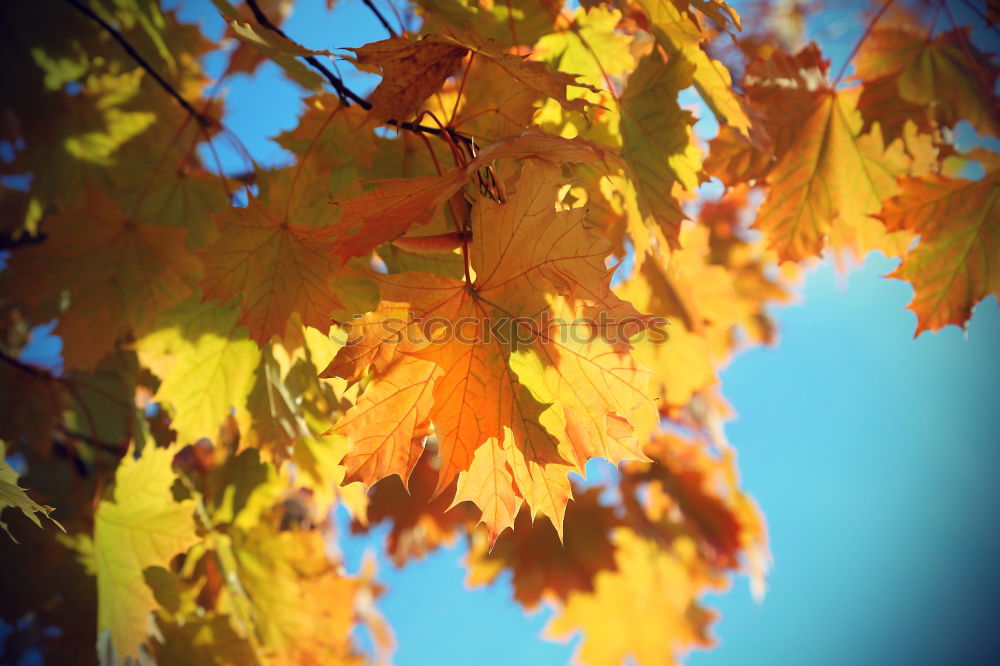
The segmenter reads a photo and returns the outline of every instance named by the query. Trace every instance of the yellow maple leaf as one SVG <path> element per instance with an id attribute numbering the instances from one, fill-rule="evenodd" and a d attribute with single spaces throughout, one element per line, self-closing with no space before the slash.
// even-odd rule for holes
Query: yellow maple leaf
<path id="1" fill-rule="evenodd" d="M 782 260 L 797 260 L 819 254 L 828 238 L 835 247 L 854 250 L 859 257 L 874 249 L 882 249 L 893 255 L 904 249 L 908 239 L 889 239 L 872 216 L 880 210 L 882 202 L 898 192 L 897 179 L 910 165 L 900 142 L 886 148 L 878 131 L 860 136 L 862 123 L 856 108 L 858 90 L 838 92 L 818 92 L 794 139 L 767 175 L 769 192 L 753 225 L 768 234 L 769 243 Z M 784 103 L 794 104 L 793 98 Z"/>
<path id="2" fill-rule="evenodd" d="M 111 499 L 102 500 L 95 513 L 94 552 L 97 574 L 98 602 L 98 632 L 108 632 L 102 639 L 110 653 L 123 662 L 128 658 L 138 658 L 140 645 L 146 640 L 149 615 L 156 606 L 155 598 L 143 578 L 144 569 L 152 566 L 169 567 L 174 556 L 185 551 L 199 541 L 194 520 L 194 500 L 174 501 L 170 488 L 176 478 L 170 466 L 178 448 L 155 448 L 148 444 L 138 458 L 130 448 L 115 473 L 115 488 Z"/>
<path id="3" fill-rule="evenodd" d="M 689 141 L 694 117 L 689 111 L 682 110 L 675 99 L 679 91 L 690 85 L 694 66 L 680 59 L 665 61 L 659 52 L 655 51 L 643 58 L 629 79 L 620 101 L 621 114 L 620 129 L 622 140 L 622 155 L 629 167 L 636 184 L 640 208 L 643 214 L 653 217 L 669 243 L 676 245 L 681 223 L 685 216 L 671 190 L 672 183 L 679 183 L 689 191 L 696 189 L 701 168 L 701 152 Z"/>
<path id="4" fill-rule="evenodd" d="M 1000 259 L 1000 172 L 993 171 L 980 181 L 961 180 L 933 174 L 921 179 L 903 179 L 899 195 L 888 201 L 878 216 L 890 230 L 904 230 L 921 235 L 918 245 L 905 256 L 903 262 L 890 276 L 910 282 L 916 292 L 909 308 L 918 315 L 917 335 L 926 330 L 935 331 L 947 325 L 965 326 L 975 304 L 990 294 L 1000 295 L 1000 272 L 995 269 Z"/>
<path id="5" fill-rule="evenodd" d="M 243 407 L 250 389 L 250 382 L 261 355 L 253 341 L 249 340 L 245 329 L 236 325 L 239 314 L 234 308 L 214 303 L 191 300 L 162 314 L 156 330 L 136 341 L 136 348 L 143 363 L 163 379 L 153 399 L 162 403 L 171 415 L 171 426 L 177 433 L 177 439 L 182 444 L 192 443 L 203 437 L 215 439 L 222 422 L 233 407 Z"/>
<path id="6" fill-rule="evenodd" d="M 871 85 L 890 86 L 889 96 L 895 91 L 895 103 L 884 103 L 868 110 L 887 111 L 894 115 L 909 112 L 915 121 L 921 120 L 925 109 L 932 106 L 931 114 L 945 125 L 952 126 L 962 119 L 968 120 L 981 134 L 997 135 L 1000 131 L 1000 101 L 994 93 L 994 85 L 1000 72 L 991 55 L 981 52 L 971 41 L 969 27 L 956 28 L 928 39 L 922 26 L 918 29 L 906 27 L 894 27 L 874 30 L 859 51 L 855 66 L 857 75 L 864 80 L 869 94 L 878 97 L 880 93 L 871 90 Z M 890 124 L 900 128 L 902 123 L 897 121 Z"/>
<path id="7" fill-rule="evenodd" d="M 563 640 L 581 629 L 584 635 L 577 656 L 581 662 L 593 666 L 609 666 L 631 660 L 639 666 L 676 665 L 684 653 L 695 647 L 708 647 L 713 643 L 707 635 L 707 627 L 714 615 L 697 604 L 697 598 L 710 583 L 697 573 L 698 564 L 692 541 L 680 538 L 668 549 L 627 529 L 619 528 L 614 533 L 616 571 L 601 571 L 596 574 L 593 593 L 574 592 L 545 630 L 546 636 Z"/>
<path id="8" fill-rule="evenodd" d="M 733 88 L 731 75 L 725 65 L 717 60 L 712 60 L 700 45 L 707 35 L 698 24 L 692 13 L 683 11 L 678 4 L 670 0 L 640 0 L 640 4 L 648 15 L 654 36 L 671 57 L 678 56 L 693 66 L 692 81 L 699 94 L 721 123 L 725 123 L 739 131 L 745 137 L 751 137 L 751 123 L 744 100 Z M 735 14 L 722 3 L 715 3 L 723 6 L 731 18 Z M 702 2 L 701 9 L 708 9 L 710 4 Z"/>

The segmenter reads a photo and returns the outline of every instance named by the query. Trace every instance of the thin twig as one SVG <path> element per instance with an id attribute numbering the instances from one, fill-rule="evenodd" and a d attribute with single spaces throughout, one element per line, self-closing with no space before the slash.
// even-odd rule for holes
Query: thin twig
<path id="1" fill-rule="evenodd" d="M 455 122 L 459 105 L 461 100 L 465 85 L 476 53 L 474 51 L 470 53 L 469 60 L 463 73 L 457 92 L 454 105 L 449 120 L 449 126 Z"/>
<path id="2" fill-rule="evenodd" d="M 324 76 L 334 88 L 344 105 L 348 106 L 350 102 L 354 102 L 366 110 L 370 110 L 372 106 L 370 102 L 348 88 L 340 78 L 313 56 L 305 56 L 305 61 Z M 447 127 L 442 129 L 409 122 L 403 122 L 393 119 L 388 119 L 386 124 L 410 131 L 441 136 L 446 135 L 454 141 L 457 141 L 471 146 L 472 139 Z M 290 37 L 270 20 L 262 10 L 256 0 L 246 0 L 255 18 L 260 25 L 291 41 Z"/>
<path id="3" fill-rule="evenodd" d="M 59 379 L 43 368 L 26 363 L 0 350 L 0 359 L 21 371 L 36 378 L 47 381 L 58 381 Z"/>
<path id="4" fill-rule="evenodd" d="M 89 445 L 93 448 L 102 450 L 121 457 L 127 448 L 120 443 L 114 443 L 101 440 L 87 434 L 69 429 L 65 425 L 61 425 L 57 429 L 60 434 L 66 437 L 81 441 Z"/>
<path id="5" fill-rule="evenodd" d="M 952 29 L 956 31 L 958 39 L 969 62 L 969 66 L 972 68 L 980 82 L 983 86 L 983 90 L 986 95 L 990 95 L 994 87 L 986 74 L 979 64 L 971 49 L 966 33 L 960 30 L 959 25 L 951 9 L 948 5 L 947 0 L 940 0 L 952 26 Z"/>
<path id="6" fill-rule="evenodd" d="M 390 36 L 394 38 L 398 36 L 394 29 L 390 25 L 386 19 L 382 14 L 375 6 L 372 0 L 363 0 L 364 4 L 372 11 L 380 22 L 390 35 Z"/>
<path id="7" fill-rule="evenodd" d="M 338 76 L 331 71 L 314 56 L 305 56 L 305 61 L 322 74 L 336 90 L 339 97 L 345 102 L 349 100 L 358 104 L 367 110 L 371 108 L 371 104 L 349 89 Z M 291 41 L 293 41 L 284 31 L 270 20 L 260 7 L 257 0 L 246 0 L 248 5 L 256 20 L 260 25 Z"/>
<path id="8" fill-rule="evenodd" d="M 847 68 L 864 43 L 870 35 L 878 22 L 894 2 L 894 0 L 887 0 L 876 14 L 852 50 L 844 61 L 833 83 L 832 88 L 836 89 L 844 75 Z"/>
<path id="9" fill-rule="evenodd" d="M 969 0 L 962 0 L 968 9 L 974 12 L 984 23 L 988 27 L 998 34 L 1000 34 L 1000 28 L 990 20 L 986 14 L 985 14 Z"/>
<path id="10" fill-rule="evenodd" d="M 198 122 L 202 127 L 206 128 L 214 125 L 210 119 L 197 111 L 175 88 L 160 75 L 144 57 L 140 55 L 121 33 L 91 9 L 77 0 L 64 0 L 81 13 L 97 23 L 115 39 L 135 62 L 139 65 Z"/>

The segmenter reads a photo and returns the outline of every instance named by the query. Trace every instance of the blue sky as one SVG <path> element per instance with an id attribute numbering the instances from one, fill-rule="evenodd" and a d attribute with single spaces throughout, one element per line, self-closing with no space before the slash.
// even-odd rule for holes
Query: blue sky
<path id="1" fill-rule="evenodd" d="M 998 524 L 1000 452 L 996 401 L 1000 393 L 1000 309 L 992 298 L 978 308 L 967 333 L 954 328 L 913 339 L 915 317 L 904 309 L 913 292 L 907 284 L 881 278 L 894 264 L 876 255 L 844 280 L 826 263 L 809 273 L 798 305 L 774 311 L 782 333 L 778 346 L 744 353 L 722 372 L 725 394 L 739 415 L 726 429 L 739 454 L 744 484 L 759 501 L 767 517 L 775 562 L 763 603 L 751 601 L 746 579 L 737 579 L 731 591 L 709 600 L 723 615 L 715 630 L 720 648 L 691 656 L 693 665 L 949 663 L 988 663 L 1000 650 L 993 605 L 1000 592 Z M 397 571 L 381 557 L 381 576 L 389 590 L 380 603 L 399 639 L 396 663 L 554 664 L 567 661 L 575 645 L 545 643 L 538 637 L 549 613 L 527 616 L 512 602 L 509 584 L 466 592 L 459 545 Z M 226 84 L 227 124 L 262 164 L 285 160 L 282 150 L 265 138 L 295 125 L 300 93 L 268 63 L 253 80 L 238 75 Z M 305 45 L 320 48 L 357 46 L 386 36 L 359 0 L 340 0 L 335 19 L 317 19 L 318 0 L 302 2 L 285 28 Z M 843 58 L 859 25 L 845 11 L 816 29 L 835 57 Z M 184 5 L 185 17 L 202 17 L 209 36 L 217 36 L 221 26 L 208 0 L 193 0 Z M 355 568 L 363 550 L 378 545 L 376 540 L 348 539 L 345 555 Z M 246 167 L 230 155 L 225 166 L 235 171 Z"/>
<path id="2" fill-rule="evenodd" d="M 758 500 L 767 518 L 774 562 L 765 599 L 753 602 L 746 579 L 736 579 L 730 591 L 708 600 L 723 615 L 714 632 L 720 643 L 716 651 L 693 653 L 686 662 L 694 666 L 881 664 L 990 664 L 1000 655 L 994 605 L 1000 589 L 996 509 L 1000 506 L 1000 439 L 996 434 L 996 399 L 1000 394 L 1000 309 L 992 299 L 979 306 L 966 334 L 955 328 L 913 339 L 915 316 L 904 310 L 912 291 L 905 283 L 881 278 L 895 263 L 875 255 L 845 280 L 827 263 L 808 274 L 800 304 L 775 311 L 782 332 L 778 346 L 744 352 L 723 371 L 724 392 L 739 414 L 726 431 L 739 453 L 744 485 Z M 397 570 L 383 559 L 380 575 L 389 588 L 381 604 L 398 637 L 397 664 L 465 663 L 474 652 L 477 665 L 564 663 L 576 645 L 541 642 L 538 636 L 549 615 L 546 610 L 527 618 L 511 600 L 509 584 L 465 591 L 460 546 Z M 371 541 L 351 540 L 345 552 L 356 561 Z"/>

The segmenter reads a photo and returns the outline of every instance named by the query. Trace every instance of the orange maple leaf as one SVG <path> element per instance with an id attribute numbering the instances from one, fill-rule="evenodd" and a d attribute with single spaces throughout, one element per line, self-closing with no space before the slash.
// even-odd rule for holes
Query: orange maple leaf
<path id="1" fill-rule="evenodd" d="M 957 28 L 929 39 L 918 30 L 896 27 L 873 31 L 859 52 L 855 65 L 858 76 L 865 81 L 869 92 L 868 111 L 887 110 L 891 112 L 888 125 L 899 126 L 898 114 L 905 110 L 911 111 L 914 122 L 926 124 L 926 107 L 932 107 L 931 113 L 944 125 L 953 126 L 960 120 L 967 119 L 980 134 L 1000 134 L 1000 101 L 993 91 L 1000 71 L 990 54 L 983 53 L 971 43 L 969 27 Z M 880 94 L 870 86 L 892 85 L 896 87 L 895 104 L 875 104 Z"/>
<path id="2" fill-rule="evenodd" d="M 878 212 L 883 201 L 897 192 L 897 178 L 905 173 L 910 163 L 899 142 L 887 147 L 879 130 L 862 135 L 863 122 L 857 108 L 858 89 L 835 91 L 826 77 L 827 67 L 814 44 L 794 56 L 779 52 L 749 68 L 747 77 L 752 101 L 769 112 L 768 131 L 774 139 L 776 161 L 765 176 L 769 191 L 753 225 L 767 234 L 770 246 L 778 252 L 779 259 L 796 261 L 811 256 L 818 256 L 825 245 L 851 250 L 861 257 L 872 249 L 881 249 L 891 256 L 900 254 L 909 239 L 889 238 L 872 215 Z"/>
<path id="3" fill-rule="evenodd" d="M 920 234 L 920 243 L 905 256 L 903 262 L 890 276 L 910 282 L 916 292 L 909 308 L 918 315 L 916 334 L 929 330 L 934 331 L 951 324 L 964 327 L 975 304 L 990 294 L 1000 295 L 1000 272 L 995 268 L 1000 262 L 1000 171 L 993 171 L 980 181 L 960 180 L 932 174 L 924 178 L 907 178 L 902 181 L 900 194 L 887 202 L 878 216 L 890 230 L 907 230 Z"/>
<path id="4" fill-rule="evenodd" d="M 480 199 L 473 208 L 469 254 L 473 283 L 427 274 L 377 275 L 383 301 L 379 308 L 362 319 L 348 345 L 335 358 L 329 371 L 355 378 L 371 364 L 374 377 L 366 396 L 407 366 L 399 356 L 429 361 L 442 370 L 433 388 L 434 404 L 430 414 L 440 442 L 441 469 L 437 493 L 460 475 L 455 502 L 470 499 L 480 507 L 493 537 L 512 523 L 523 497 L 533 512 L 548 515 L 559 530 L 570 493 L 567 471 L 581 471 L 589 458 L 643 459 L 632 426 L 646 427 L 655 410 L 643 390 L 644 374 L 629 359 L 627 341 L 607 341 L 596 335 L 574 338 L 576 321 L 592 334 L 598 314 L 641 322 L 639 314 L 612 294 L 604 261 L 609 244 L 583 226 L 584 210 L 555 211 L 561 172 L 546 162 L 527 160 L 519 176 L 507 182 L 508 202 Z M 362 470 L 356 477 L 369 484 L 392 472 L 406 478 L 416 458 L 404 458 L 393 470 Z M 513 340 L 518 335 L 530 334 L 530 339 Z"/>
<path id="5" fill-rule="evenodd" d="M 275 335 L 283 335 L 292 312 L 300 313 L 304 324 L 323 329 L 329 326 L 332 312 L 343 307 L 344 299 L 337 280 L 351 275 L 351 271 L 329 253 L 324 231 L 318 228 L 300 226 L 287 221 L 284 214 L 265 202 L 251 196 L 247 208 L 231 208 L 215 217 L 219 225 L 219 238 L 200 252 L 209 267 L 201 283 L 206 298 L 225 301 L 239 297 L 241 310 L 239 324 L 247 326 L 253 339 L 262 347 Z"/>
<path id="6" fill-rule="evenodd" d="M 533 609 L 543 600 L 566 599 L 572 591 L 593 591 L 593 579 L 598 571 L 615 569 L 614 550 L 610 540 L 611 529 L 620 523 L 613 509 L 600 503 L 600 489 L 592 488 L 575 494 L 575 501 L 568 506 L 565 518 L 565 538 L 561 541 L 549 521 L 532 521 L 528 512 L 523 510 L 518 514 L 514 530 L 501 536 L 492 549 L 481 533 L 474 533 L 470 550 L 466 559 L 469 572 L 467 583 L 472 586 L 492 583 L 506 567 L 511 570 L 515 599 L 526 608 Z"/>
<path id="7" fill-rule="evenodd" d="M 192 285 L 202 272 L 201 261 L 186 247 L 187 229 L 138 223 L 131 220 L 105 191 L 90 188 L 82 205 L 42 220 L 41 225 L 48 237 L 45 243 L 19 251 L 10 259 L 10 280 L 22 299 L 35 307 L 51 307 L 58 304 L 64 292 L 69 293 L 71 307 L 61 314 L 55 331 L 64 341 L 63 356 L 68 367 L 93 368 L 125 332 L 144 333 L 159 312 L 179 303 L 193 293 Z"/>
<path id="8" fill-rule="evenodd" d="M 413 41 L 404 37 L 395 37 L 382 41 L 370 43 L 361 48 L 348 50 L 354 51 L 357 63 L 364 69 L 377 69 L 383 78 L 370 97 L 371 108 L 369 114 L 374 121 L 381 122 L 391 119 L 402 121 L 410 119 L 424 100 L 439 89 L 447 78 L 454 74 L 467 52 L 464 47 L 431 37 Z"/>
<path id="9" fill-rule="evenodd" d="M 364 194 L 336 204 L 342 211 L 340 219 L 325 229 L 323 235 L 328 241 L 332 252 L 342 259 L 366 255 L 379 245 L 397 238 L 414 226 L 428 224 L 451 197 L 461 190 L 481 168 L 499 159 L 523 159 L 531 157 L 562 165 L 569 162 L 588 164 L 603 171 L 621 168 L 622 162 L 613 152 L 602 146 L 580 139 L 567 139 L 530 129 L 495 143 L 480 151 L 477 157 L 462 168 L 455 168 L 440 176 L 388 179 L 376 182 L 374 187 Z"/>

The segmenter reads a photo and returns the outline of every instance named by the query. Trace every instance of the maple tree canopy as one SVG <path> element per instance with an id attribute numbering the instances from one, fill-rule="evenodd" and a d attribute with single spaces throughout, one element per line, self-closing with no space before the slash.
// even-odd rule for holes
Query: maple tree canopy
<path id="1" fill-rule="evenodd" d="M 583 632 L 577 658 L 586 664 L 670 664 L 713 642 L 703 596 L 743 572 L 761 592 L 769 559 L 763 516 L 739 485 L 735 453 L 722 433 L 727 410 L 716 370 L 742 348 L 776 340 L 768 306 L 789 301 L 802 269 L 826 253 L 846 265 L 876 250 L 901 261 L 890 277 L 912 283 L 916 333 L 966 325 L 977 302 L 1000 293 L 1000 156 L 981 146 L 1000 134 L 996 55 L 980 34 L 1000 31 L 997 2 L 874 2 L 856 45 L 836 74 L 818 45 L 802 41 L 803 17 L 779 3 L 755 2 L 743 17 L 721 0 L 587 0 L 573 10 L 558 0 L 414 0 L 411 11 L 392 14 L 384 1 L 364 2 L 388 38 L 341 50 L 308 49 L 282 28 L 292 0 L 213 1 L 226 23 L 225 39 L 213 42 L 171 10 L 136 0 L 47 0 L 0 3 L 3 69 L 0 75 L 0 283 L 0 525 L 21 544 L 5 543 L 0 615 L 51 663 L 326 664 L 389 660 L 394 638 L 376 606 L 381 590 L 373 562 L 349 572 L 334 546 L 332 510 L 341 506 L 357 534 L 388 524 L 387 554 L 398 567 L 460 537 L 468 540 L 468 583 L 486 585 L 508 571 L 518 603 L 556 609 L 545 635 L 558 639 Z M 296 126 L 274 138 L 292 160 L 259 164 L 230 129 L 221 92 L 229 75 L 253 72 L 266 60 L 277 64 L 302 95 Z M 21 357 L 37 326 L 52 321 L 62 345 L 61 363 L 45 367 Z M 378 79 L 370 92 L 350 89 L 337 72 L 353 67 Z M 954 137 L 962 123 L 980 138 L 975 149 L 958 151 Z M 594 459 L 610 462 L 617 471 L 587 480 Z M 223 169 L 222 150 L 240 154 L 244 170 Z M 207 55 L 225 60 L 216 80 L 202 70 Z M 718 124 L 713 137 L 694 131 L 698 114 Z"/>

